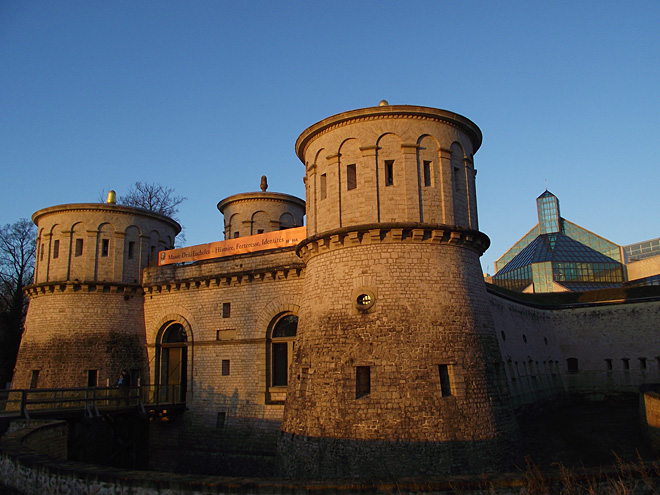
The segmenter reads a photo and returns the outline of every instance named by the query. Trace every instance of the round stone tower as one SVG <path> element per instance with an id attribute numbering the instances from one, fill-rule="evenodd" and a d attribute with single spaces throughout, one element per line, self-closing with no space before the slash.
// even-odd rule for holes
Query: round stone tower
<path id="1" fill-rule="evenodd" d="M 228 197 L 220 201 L 217 207 L 224 217 L 224 233 L 225 239 L 229 239 L 303 226 L 303 220 L 305 213 L 305 202 L 297 197 L 282 193 L 266 192 L 267 186 L 266 176 L 262 176 L 261 186 L 262 192 L 239 193 Z"/>
<path id="2" fill-rule="evenodd" d="M 278 452 L 283 474 L 299 477 L 348 477 L 381 478 L 508 469 L 517 460 L 518 429 L 512 413 L 479 258 L 489 244 L 487 236 L 478 231 L 473 156 L 481 144 L 482 134 L 473 122 L 452 112 L 424 107 L 382 104 L 378 107 L 355 110 L 332 116 L 306 129 L 297 140 L 296 153 L 306 167 L 307 239 L 297 248 L 306 265 L 297 337 Z"/>
<path id="3" fill-rule="evenodd" d="M 46 208 L 36 212 L 32 218 L 38 228 L 34 284 L 27 288 L 30 302 L 12 384 L 13 388 L 33 388 L 103 386 L 109 381 L 114 386 L 122 369 L 130 370 L 134 382 L 146 370 L 145 333 L 141 281 L 143 269 L 151 263 L 157 263 L 158 251 L 173 248 L 175 236 L 182 230 L 178 223 L 167 217 L 141 209 L 113 204 L 92 203 L 88 204 L 67 204 Z"/>

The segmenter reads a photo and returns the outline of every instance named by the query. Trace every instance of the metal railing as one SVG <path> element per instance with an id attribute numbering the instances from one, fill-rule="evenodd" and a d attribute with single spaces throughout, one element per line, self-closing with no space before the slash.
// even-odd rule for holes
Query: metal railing
<path id="1" fill-rule="evenodd" d="M 79 411 L 90 416 L 98 416 L 102 412 L 108 412 L 131 408 L 147 409 L 166 406 L 181 405 L 185 403 L 185 399 L 182 395 L 181 387 L 177 385 L 165 386 L 151 385 L 132 387 L 61 388 L 8 390 L 0 391 L 0 416 L 20 417 L 28 419 L 35 415 L 53 417 L 60 415 L 75 413 Z"/>

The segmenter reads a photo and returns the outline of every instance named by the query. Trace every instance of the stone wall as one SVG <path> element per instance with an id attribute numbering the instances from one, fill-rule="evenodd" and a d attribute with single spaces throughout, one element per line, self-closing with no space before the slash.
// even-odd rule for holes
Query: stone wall
<path id="1" fill-rule="evenodd" d="M 12 384 L 13 388 L 25 388 L 84 387 L 88 386 L 89 371 L 95 372 L 98 386 L 104 386 L 108 383 L 115 385 L 122 369 L 132 370 L 146 378 L 147 363 L 146 358 L 142 290 L 138 287 L 124 287 L 97 285 L 77 285 L 69 283 L 55 285 L 45 288 L 44 292 L 33 290 Z"/>
<path id="2" fill-rule="evenodd" d="M 182 324 L 187 333 L 187 367 L 185 371 L 188 385 L 185 416 L 173 422 L 156 425 L 151 436 L 153 465 L 186 471 L 216 472 L 223 461 L 217 454 L 249 455 L 258 454 L 274 455 L 286 394 L 286 387 L 273 387 L 270 372 L 270 334 L 274 320 L 286 314 L 298 315 L 303 276 L 302 265 L 292 248 L 268 254 L 239 256 L 170 269 L 167 278 L 156 268 L 145 273 L 145 324 L 152 384 L 157 381 L 162 355 L 160 344 L 163 334 L 171 324 Z"/>
<path id="3" fill-rule="evenodd" d="M 365 477 L 382 478 L 455 472 L 478 472 L 502 469 L 516 462 L 517 428 L 512 417 L 499 352 L 476 252 L 469 248 L 432 242 L 432 237 L 405 232 L 404 240 L 382 229 L 377 237 L 372 230 L 360 239 L 348 233 L 309 259 L 301 301 L 301 327 L 291 372 L 282 437 L 277 450 L 285 472 L 294 477 Z M 374 305 L 364 312 L 354 304 L 359 294 L 370 294 Z M 369 389 L 360 395 L 360 369 L 369 370 Z"/>
<path id="4" fill-rule="evenodd" d="M 657 323 L 660 312 L 660 299 L 633 301 L 607 300 L 597 303 L 554 305 L 544 307 L 528 304 L 505 297 L 497 291 L 491 291 L 490 303 L 511 393 L 516 407 L 546 402 L 565 393 L 576 394 L 588 397 L 636 393 L 641 384 L 660 380 L 660 338 L 657 332 Z"/>

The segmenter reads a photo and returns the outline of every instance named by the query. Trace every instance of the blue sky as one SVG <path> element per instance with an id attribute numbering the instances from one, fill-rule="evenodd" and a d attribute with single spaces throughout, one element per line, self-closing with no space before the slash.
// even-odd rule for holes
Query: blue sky
<path id="1" fill-rule="evenodd" d="M 293 152 L 295 140 L 304 129 L 323 118 L 343 111 L 377 105 L 380 100 L 448 109 L 472 119 L 484 133 L 483 145 L 475 156 L 480 227 L 493 241 L 481 262 L 485 270 L 536 223 L 535 198 L 547 188 L 560 198 L 562 216 L 617 243 L 626 244 L 660 236 L 656 207 L 660 182 L 660 1 L 557 1 L 396 1 L 333 2 L 115 1 L 46 2 L 4 0 L 0 6 L 0 222 L 7 224 L 53 204 L 97 201 L 102 190 L 115 189 L 120 196 L 136 181 L 156 181 L 187 197 L 178 214 L 190 245 L 222 239 L 222 218 L 215 204 L 230 194 L 258 190 L 260 175 L 267 174 L 271 190 L 304 197 L 303 167 Z"/>

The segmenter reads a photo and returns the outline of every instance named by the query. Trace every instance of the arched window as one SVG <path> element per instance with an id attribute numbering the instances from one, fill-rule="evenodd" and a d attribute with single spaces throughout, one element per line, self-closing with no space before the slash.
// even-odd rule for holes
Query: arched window
<path id="1" fill-rule="evenodd" d="M 185 401 L 187 382 L 187 334 L 185 328 L 179 323 L 173 323 L 163 332 L 159 348 L 160 363 L 159 392 L 161 401 Z"/>
<path id="2" fill-rule="evenodd" d="M 292 314 L 285 314 L 277 317 L 271 325 L 270 338 L 268 342 L 269 368 L 269 387 L 286 387 L 288 383 L 288 373 L 291 361 L 293 355 L 294 343 L 297 331 L 298 317 Z"/>

